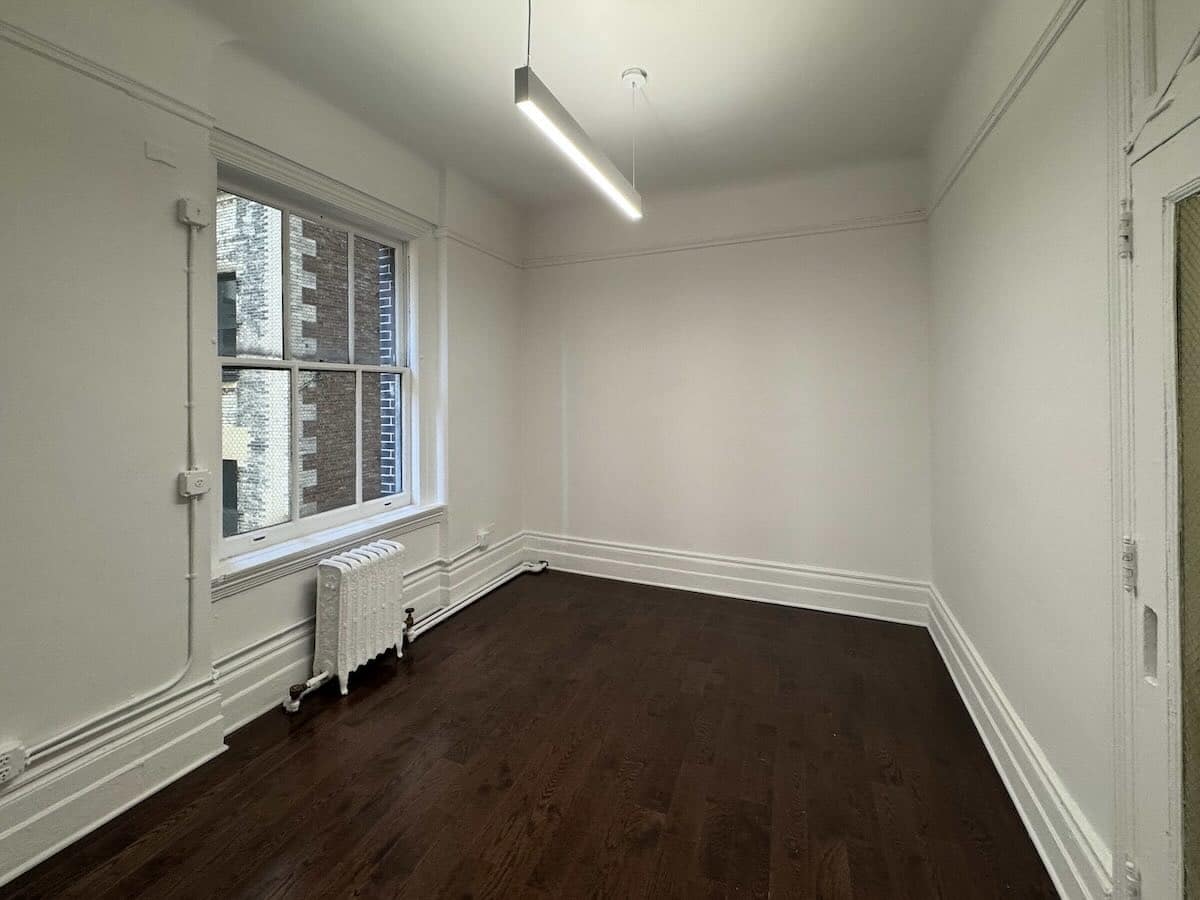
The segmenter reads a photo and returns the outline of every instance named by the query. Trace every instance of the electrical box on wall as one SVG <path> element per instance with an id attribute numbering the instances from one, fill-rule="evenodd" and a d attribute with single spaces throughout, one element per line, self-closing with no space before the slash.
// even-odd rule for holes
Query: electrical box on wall
<path id="1" fill-rule="evenodd" d="M 476 532 L 476 545 L 477 549 L 485 549 L 490 545 L 492 532 L 495 526 L 494 522 L 479 528 Z"/>
<path id="2" fill-rule="evenodd" d="M 180 198 L 177 202 L 177 217 L 181 223 L 202 228 L 207 227 L 212 224 L 212 211 L 208 205 L 192 198 Z"/>
<path id="3" fill-rule="evenodd" d="M 17 742 L 0 743 L 0 789 L 4 788 L 24 772 L 26 763 L 26 754 L 24 746 Z"/>
<path id="4" fill-rule="evenodd" d="M 201 469 L 190 469 L 179 474 L 179 494 L 186 498 L 200 496 L 208 493 L 211 488 L 211 475 L 209 471 Z"/>

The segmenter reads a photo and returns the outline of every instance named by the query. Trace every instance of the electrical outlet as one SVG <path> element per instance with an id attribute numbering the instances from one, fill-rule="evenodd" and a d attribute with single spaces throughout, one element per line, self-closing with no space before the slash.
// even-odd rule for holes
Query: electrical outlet
<path id="1" fill-rule="evenodd" d="M 201 469 L 192 469 L 179 473 L 179 492 L 181 496 L 186 498 L 200 496 L 209 492 L 211 488 L 211 472 Z"/>
<path id="2" fill-rule="evenodd" d="M 26 763 L 26 754 L 24 746 L 18 742 L 0 743 L 0 788 L 7 786 L 24 772 Z"/>

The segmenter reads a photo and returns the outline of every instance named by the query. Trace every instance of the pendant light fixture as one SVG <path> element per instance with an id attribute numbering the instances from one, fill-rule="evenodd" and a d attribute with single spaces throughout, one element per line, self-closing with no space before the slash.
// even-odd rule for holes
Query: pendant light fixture
<path id="1" fill-rule="evenodd" d="M 515 70 L 515 102 L 517 107 L 631 220 L 640 220 L 642 216 L 641 196 L 606 155 L 598 148 L 584 130 L 533 71 L 530 65 L 532 10 L 532 0 L 529 0 L 529 17 L 527 27 L 527 56 L 526 65 Z M 646 75 L 642 71 L 641 75 L 643 83 Z"/>

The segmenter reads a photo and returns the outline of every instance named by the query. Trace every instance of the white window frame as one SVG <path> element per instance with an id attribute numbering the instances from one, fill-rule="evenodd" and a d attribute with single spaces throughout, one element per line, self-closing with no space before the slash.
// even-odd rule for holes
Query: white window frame
<path id="1" fill-rule="evenodd" d="M 278 209 L 281 214 L 281 285 L 283 358 L 216 356 L 217 401 L 220 405 L 221 374 L 224 368 L 254 368 L 290 372 L 290 520 L 241 534 L 225 537 L 223 526 L 223 478 L 215 478 L 216 512 L 214 527 L 221 562 L 381 514 L 413 507 L 414 446 L 413 419 L 417 359 L 417 313 L 414 248 L 410 238 L 339 219 L 267 193 L 219 180 L 217 193 L 228 193 Z M 397 302 L 404 302 L 404 359 L 408 365 L 400 366 L 317 362 L 291 358 L 290 316 L 289 214 L 347 232 L 348 356 L 354 360 L 354 248 L 356 236 L 395 248 Z M 355 504 L 303 517 L 300 513 L 301 420 L 298 414 L 301 371 L 342 371 L 355 373 Z M 400 466 L 403 492 L 369 500 L 362 500 L 362 373 L 396 374 L 400 376 L 401 428 Z M 217 455 L 222 457 L 222 418 L 218 404 L 217 419 Z"/>

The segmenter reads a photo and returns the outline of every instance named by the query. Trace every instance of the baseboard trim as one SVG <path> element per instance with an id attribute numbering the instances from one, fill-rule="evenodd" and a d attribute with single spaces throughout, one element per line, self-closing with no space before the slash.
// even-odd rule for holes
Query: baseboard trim
<path id="1" fill-rule="evenodd" d="M 924 582 L 738 558 L 531 532 L 528 537 L 529 549 L 536 558 L 546 559 L 555 570 L 735 598 L 915 625 L 926 625 L 928 588 Z"/>
<path id="2" fill-rule="evenodd" d="M 526 545 L 534 557 L 547 559 L 555 570 L 927 627 L 1027 830 L 1062 897 L 1099 900 L 1112 893 L 1112 852 L 1074 801 L 935 587 L 926 582 L 633 545 L 531 532 Z"/>
<path id="3" fill-rule="evenodd" d="M 225 735 L 229 734 L 281 704 L 290 685 L 306 680 L 312 673 L 314 619 L 310 616 L 215 661 L 214 672 L 220 695 Z M 524 533 L 518 533 L 483 551 L 473 551 L 455 560 L 436 559 L 413 570 L 405 575 L 405 604 L 433 611 L 414 630 L 415 638 L 499 585 L 490 583 L 524 559 Z"/>
<path id="4" fill-rule="evenodd" d="M 10 823 L 0 834 L 0 886 L 6 883 L 225 750 L 219 694 L 210 684 L 208 691 L 166 716 L 155 715 L 124 733 L 41 776 L 33 769 L 8 792 L 0 797 L 0 821 Z"/>
<path id="5" fill-rule="evenodd" d="M 214 662 L 214 675 L 220 693 L 224 735 L 228 735 L 280 703 L 290 685 L 306 680 L 311 674 L 314 633 L 314 617 L 309 617 L 259 641 Z"/>
<path id="6" fill-rule="evenodd" d="M 440 610 L 419 623 L 412 634 L 415 639 L 513 578 L 525 572 L 529 561 L 523 534 L 510 539 L 508 547 L 496 547 L 497 552 L 491 555 L 481 564 L 476 564 L 468 571 L 460 570 L 456 577 L 452 575 L 450 591 L 450 601 L 445 609 Z"/>
<path id="7" fill-rule="evenodd" d="M 1063 897 L 1102 900 L 1112 890 L 1112 852 L 1074 801 L 935 586 L 915 580 L 522 531 L 483 551 L 467 551 L 452 559 L 435 559 L 406 575 L 406 602 L 434 611 L 418 624 L 418 637 L 523 571 L 521 566 L 542 558 L 558 571 L 926 627 L 1054 883 Z M 214 668 L 215 688 L 168 716 L 159 715 L 78 761 L 61 765 L 43 778 L 0 797 L 0 819 L 19 823 L 0 833 L 0 885 L 6 882 L 222 751 L 222 737 L 278 705 L 290 684 L 307 677 L 311 669 L 313 624 L 310 616 L 218 660 Z"/>
<path id="8" fill-rule="evenodd" d="M 931 586 L 929 628 L 932 638 L 1021 817 L 1061 896 L 1097 900 L 1112 895 L 1112 852 L 1076 804 L 999 685 L 980 654 L 936 588 Z"/>

